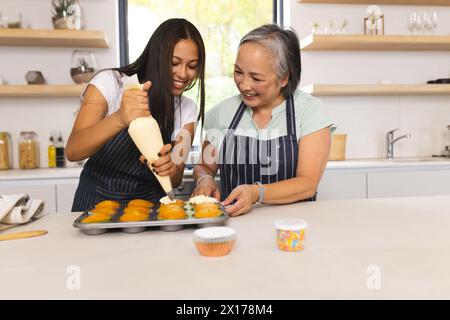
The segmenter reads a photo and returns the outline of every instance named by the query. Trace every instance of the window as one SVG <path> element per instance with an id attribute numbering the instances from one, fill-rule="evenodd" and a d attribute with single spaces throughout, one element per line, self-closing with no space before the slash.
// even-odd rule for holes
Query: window
<path id="1" fill-rule="evenodd" d="M 121 61 L 122 65 L 135 61 L 143 50 L 154 30 L 165 20 L 176 17 L 185 18 L 194 24 L 199 30 L 204 40 L 206 52 L 206 77 L 205 81 L 206 105 L 206 111 L 222 100 L 238 93 L 233 80 L 233 66 L 239 41 L 246 33 L 254 28 L 267 23 L 282 22 L 282 0 L 149 0 L 124 0 L 118 5 L 122 20 L 121 27 Z M 184 94 L 197 102 L 197 90 L 191 89 Z M 194 140 L 194 150 L 198 149 L 201 139 L 198 131 Z M 127 14 L 129 19 L 123 19 Z M 128 43 L 125 42 L 128 35 Z"/>

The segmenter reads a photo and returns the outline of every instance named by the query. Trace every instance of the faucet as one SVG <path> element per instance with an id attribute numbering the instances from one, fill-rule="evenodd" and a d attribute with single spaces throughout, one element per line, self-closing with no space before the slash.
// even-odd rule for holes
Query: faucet
<path id="1" fill-rule="evenodd" d="M 401 139 L 405 138 L 409 138 L 412 136 L 409 133 L 398 137 L 395 140 L 394 137 L 394 132 L 401 129 L 395 129 L 388 131 L 386 135 L 386 158 L 389 159 L 393 159 L 394 155 L 394 143 Z"/>

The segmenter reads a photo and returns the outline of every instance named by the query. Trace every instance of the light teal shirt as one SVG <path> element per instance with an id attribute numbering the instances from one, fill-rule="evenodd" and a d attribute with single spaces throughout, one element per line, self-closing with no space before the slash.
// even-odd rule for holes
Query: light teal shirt
<path id="1" fill-rule="evenodd" d="M 332 125 L 333 123 L 331 119 L 327 114 L 324 109 L 322 101 L 302 91 L 298 90 L 293 93 L 294 100 L 297 142 L 306 135 Z M 220 149 L 227 130 L 242 100 L 240 94 L 223 101 L 214 107 L 206 114 L 205 119 L 204 128 L 206 132 L 206 138 L 215 148 Z M 260 130 L 252 118 L 253 110 L 249 107 L 246 108 L 241 120 L 236 129 L 235 134 L 257 138 L 261 140 L 270 140 L 287 134 L 286 111 L 286 100 L 272 110 L 272 118 L 266 128 Z"/>

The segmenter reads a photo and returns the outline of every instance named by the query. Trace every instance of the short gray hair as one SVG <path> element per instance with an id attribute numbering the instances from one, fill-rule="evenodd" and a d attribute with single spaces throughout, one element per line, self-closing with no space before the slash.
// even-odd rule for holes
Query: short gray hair
<path id="1" fill-rule="evenodd" d="M 240 41 L 239 46 L 245 43 L 250 42 L 258 43 L 267 49 L 274 57 L 273 69 L 280 80 L 289 75 L 288 84 L 282 90 L 283 95 L 286 97 L 292 94 L 297 88 L 300 81 L 301 69 L 300 48 L 298 38 L 294 31 L 287 29 L 281 29 L 277 24 L 266 24 L 255 29 L 246 34 Z"/>

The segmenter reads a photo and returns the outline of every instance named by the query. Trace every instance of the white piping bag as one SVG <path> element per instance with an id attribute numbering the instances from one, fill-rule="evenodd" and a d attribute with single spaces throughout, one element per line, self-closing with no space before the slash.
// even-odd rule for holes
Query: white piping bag
<path id="1" fill-rule="evenodd" d="M 151 115 L 147 117 L 141 117 L 134 120 L 129 124 L 128 132 L 134 143 L 142 154 L 147 159 L 151 169 L 153 169 L 152 163 L 159 158 L 158 154 L 164 145 L 160 129 L 158 123 Z M 174 191 L 171 182 L 170 176 L 160 176 L 152 170 L 153 173 L 170 199 L 174 200 Z M 135 88 L 142 88 L 142 85 L 138 81 L 136 76 L 134 80 L 130 77 L 123 81 L 124 89 Z"/>

